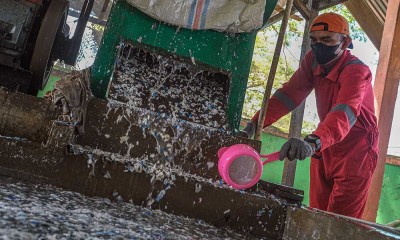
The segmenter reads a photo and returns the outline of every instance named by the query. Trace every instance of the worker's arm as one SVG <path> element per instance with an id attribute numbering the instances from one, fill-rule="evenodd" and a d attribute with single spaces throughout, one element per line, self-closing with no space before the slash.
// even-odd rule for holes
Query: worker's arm
<path id="1" fill-rule="evenodd" d="M 356 122 L 357 118 L 360 114 L 361 105 L 366 91 L 371 83 L 371 73 L 369 69 L 366 65 L 358 64 L 352 64 L 345 67 L 338 80 L 340 85 L 340 88 L 337 101 L 325 118 L 324 121 L 319 124 L 314 134 L 320 138 L 321 142 L 321 150 L 323 150 L 330 146 L 343 140 L 353 126 Z"/>
<path id="2" fill-rule="evenodd" d="M 311 66 L 313 57 L 310 51 L 301 63 L 299 69 L 295 72 L 291 78 L 287 83 L 283 84 L 282 88 L 278 89 L 269 100 L 266 116 L 263 126 L 264 128 L 272 124 L 278 120 L 283 116 L 290 112 L 300 105 L 310 93 L 313 89 L 312 76 L 312 70 Z M 256 124 L 258 120 L 260 111 L 258 111 L 252 119 L 252 122 Z"/>

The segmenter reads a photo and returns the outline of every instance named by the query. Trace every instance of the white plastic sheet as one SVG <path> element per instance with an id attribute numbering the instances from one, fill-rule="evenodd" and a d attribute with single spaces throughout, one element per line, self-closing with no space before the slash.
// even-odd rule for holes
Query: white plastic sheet
<path id="1" fill-rule="evenodd" d="M 153 18 L 173 25 L 195 30 L 212 29 L 214 30 L 238 33 L 243 32 L 250 32 L 261 28 L 263 24 L 263 17 L 267 0 L 127 0 L 127 2 Z"/>

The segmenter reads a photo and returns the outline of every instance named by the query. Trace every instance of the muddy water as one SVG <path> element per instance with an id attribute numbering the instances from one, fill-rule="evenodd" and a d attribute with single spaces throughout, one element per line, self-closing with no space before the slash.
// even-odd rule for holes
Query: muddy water
<path id="1" fill-rule="evenodd" d="M 217 228 L 199 220 L 186 218 L 165 213 L 158 210 L 152 210 L 127 203 L 119 202 L 112 202 L 108 199 L 98 198 L 90 198 L 77 193 L 66 191 L 45 184 L 33 184 L 2 178 L 0 180 L 0 239 L 252 239 L 252 237 L 239 234 L 229 229 Z"/>

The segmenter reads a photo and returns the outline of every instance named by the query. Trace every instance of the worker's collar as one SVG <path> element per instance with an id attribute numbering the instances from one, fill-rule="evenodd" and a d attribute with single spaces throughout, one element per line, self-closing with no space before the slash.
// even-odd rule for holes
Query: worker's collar
<path id="1" fill-rule="evenodd" d="M 343 64 L 345 59 L 347 58 L 348 54 L 350 54 L 349 50 L 345 50 L 341 56 L 339 58 L 334 65 L 330 70 L 331 71 L 326 71 L 324 66 L 317 63 L 315 58 L 314 57 L 313 66 L 313 75 L 320 76 L 321 76 L 330 80 L 333 82 L 335 82 L 338 78 L 340 73 L 340 69 Z"/>

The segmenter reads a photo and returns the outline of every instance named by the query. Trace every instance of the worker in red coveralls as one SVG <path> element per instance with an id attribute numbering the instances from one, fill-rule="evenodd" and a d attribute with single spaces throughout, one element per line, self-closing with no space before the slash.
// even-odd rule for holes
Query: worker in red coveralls
<path id="1" fill-rule="evenodd" d="M 333 13 L 325 13 L 317 17 L 313 22 L 310 29 L 311 50 L 307 53 L 300 66 L 288 82 L 275 92 L 270 99 L 263 128 L 267 127 L 300 105 L 314 88 L 320 123 L 314 132 L 303 139 L 297 138 L 290 138 L 282 147 L 280 153 L 280 160 L 286 159 L 291 160 L 298 159 L 302 160 L 311 156 L 310 183 L 310 207 L 357 218 L 361 218 L 366 202 L 371 179 L 377 163 L 378 149 L 378 138 L 377 121 L 374 111 L 374 95 L 371 81 L 372 77 L 369 67 L 354 56 L 347 49 L 352 47 L 348 24 L 343 16 Z M 259 115 L 258 111 L 244 130 L 250 138 L 254 135 Z"/>

